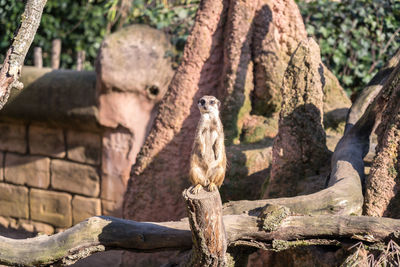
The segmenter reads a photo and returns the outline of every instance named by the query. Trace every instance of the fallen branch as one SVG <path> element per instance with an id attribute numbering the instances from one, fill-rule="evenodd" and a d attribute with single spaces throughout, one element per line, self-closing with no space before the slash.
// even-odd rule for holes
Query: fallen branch
<path id="1" fill-rule="evenodd" d="M 107 249 L 127 249 L 147 252 L 151 252 L 161 250 L 191 248 L 192 242 L 188 222 L 155 223 L 137 222 L 109 217 L 92 217 L 63 232 L 50 236 L 45 235 L 23 240 L 19 240 L 2 237 L 0 237 L 0 263 L 8 265 L 25 265 L 29 266 L 48 265 L 59 261 L 65 265 L 69 265 L 96 252 L 103 251 Z"/>
<path id="2" fill-rule="evenodd" d="M 192 238 L 188 220 L 160 223 L 138 222 L 108 217 L 93 217 L 63 232 L 50 236 L 45 235 L 23 240 L 18 240 L 0 237 L 0 263 L 10 265 L 21 265 L 30 266 L 45 265 L 60 262 L 64 265 L 69 265 L 94 253 L 106 250 L 119 249 L 147 252 L 190 249 L 192 245 Z M 318 216 L 289 216 L 283 219 L 272 231 L 264 230 L 263 221 L 260 217 L 245 215 L 227 215 L 223 217 L 228 239 L 228 246 L 243 245 L 275 250 L 282 250 L 297 246 L 320 245 L 338 246 L 343 241 L 366 241 L 372 243 L 386 242 L 390 239 L 397 239 L 400 228 L 400 220 L 385 218 L 358 216 L 334 216 L 330 215 Z"/>
<path id="3" fill-rule="evenodd" d="M 0 73 L 0 110 L 8 100 L 11 88 L 23 89 L 22 83 L 18 80 L 20 76 L 23 63 L 30 46 L 33 40 L 40 23 L 43 10 L 47 0 L 28 0 L 26 4 L 24 12 L 21 17 L 21 24 L 5 57 Z"/>

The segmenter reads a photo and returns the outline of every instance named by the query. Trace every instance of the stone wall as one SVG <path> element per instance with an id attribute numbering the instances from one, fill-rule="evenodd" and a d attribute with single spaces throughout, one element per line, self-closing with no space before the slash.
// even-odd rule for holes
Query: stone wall
<path id="1" fill-rule="evenodd" d="M 165 92 L 173 73 L 169 59 L 165 55 L 170 46 L 168 40 L 158 31 L 145 26 L 131 26 L 106 38 L 102 46 L 98 61 L 97 72 L 82 71 L 56 70 L 44 68 L 23 67 L 21 79 L 25 88 L 21 91 L 13 90 L 8 103 L 0 113 L 0 235 L 25 238 L 39 233 L 52 234 L 74 225 L 92 216 L 103 215 L 122 217 L 122 203 L 132 165 L 150 127 L 155 113 L 155 107 Z M 140 64 L 135 64 L 121 68 L 120 57 L 141 60 Z M 148 88 L 157 88 L 156 94 Z M 138 41 L 140 45 L 131 45 Z"/>
<path id="2" fill-rule="evenodd" d="M 13 220 L 7 217 L 14 218 L 25 230 L 52 234 L 55 230 L 69 227 L 89 217 L 96 215 L 107 214 L 107 210 L 103 211 L 101 193 L 101 171 L 102 137 L 100 133 L 72 130 L 64 128 L 51 128 L 42 124 L 30 124 L 18 122 L 0 122 L 0 215 L 2 224 L 12 224 Z M 24 228 L 27 223 L 33 225 Z"/>

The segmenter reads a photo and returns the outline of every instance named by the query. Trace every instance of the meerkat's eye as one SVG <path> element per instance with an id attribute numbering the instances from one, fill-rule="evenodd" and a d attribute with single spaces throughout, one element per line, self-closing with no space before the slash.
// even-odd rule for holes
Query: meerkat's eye
<path id="1" fill-rule="evenodd" d="M 214 99 L 213 101 L 212 99 L 210 102 L 211 105 L 214 105 L 215 103 Z"/>
<path id="2" fill-rule="evenodd" d="M 206 101 L 204 99 L 200 99 L 202 100 L 199 100 L 199 104 L 203 106 L 205 105 Z"/>

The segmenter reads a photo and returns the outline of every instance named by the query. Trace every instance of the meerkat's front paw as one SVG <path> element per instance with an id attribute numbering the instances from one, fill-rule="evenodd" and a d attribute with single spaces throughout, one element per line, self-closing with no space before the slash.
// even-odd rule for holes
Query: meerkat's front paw
<path id="1" fill-rule="evenodd" d="M 198 184 L 191 190 L 193 194 L 198 194 L 200 190 L 202 187 L 202 185 L 200 184 Z"/>
<path id="2" fill-rule="evenodd" d="M 218 188 L 214 183 L 210 183 L 208 186 L 208 190 L 211 192 L 212 192 L 218 189 Z"/>

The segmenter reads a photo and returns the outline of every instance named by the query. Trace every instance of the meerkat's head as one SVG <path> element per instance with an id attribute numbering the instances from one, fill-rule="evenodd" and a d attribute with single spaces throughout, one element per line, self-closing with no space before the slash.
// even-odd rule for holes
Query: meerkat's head
<path id="1" fill-rule="evenodd" d="M 198 101 L 198 107 L 200 111 L 201 114 L 208 113 L 209 113 L 217 115 L 219 114 L 220 101 L 216 98 L 213 96 L 202 96 Z"/>

